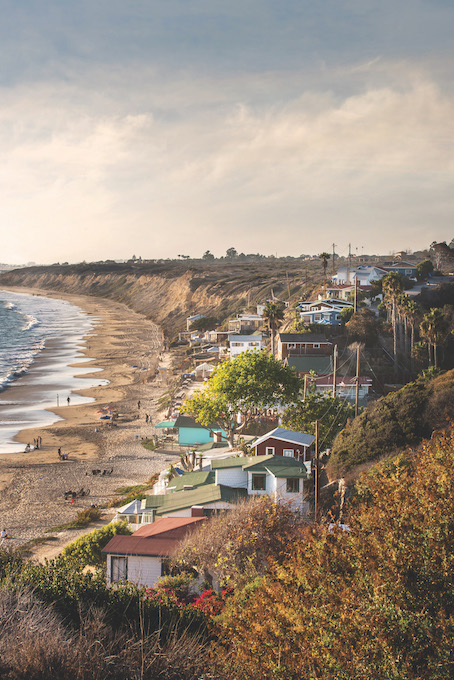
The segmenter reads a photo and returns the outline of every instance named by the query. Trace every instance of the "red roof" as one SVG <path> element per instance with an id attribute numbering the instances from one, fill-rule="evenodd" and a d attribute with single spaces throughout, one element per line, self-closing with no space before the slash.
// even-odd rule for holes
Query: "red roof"
<path id="1" fill-rule="evenodd" d="M 187 518 L 161 518 L 150 524 L 145 525 L 132 534 L 136 537 L 150 537 L 159 535 L 160 538 L 182 538 L 193 525 L 206 519 L 205 517 L 189 517 Z"/>
<path id="2" fill-rule="evenodd" d="M 207 517 L 192 517 L 188 518 L 162 518 L 153 523 L 143 526 L 132 535 L 115 535 L 101 552 L 105 554 L 137 555 L 150 556 L 169 556 L 175 549 L 178 543 L 183 539 L 185 535 L 191 532 L 197 527 L 198 523 L 206 521 Z"/>

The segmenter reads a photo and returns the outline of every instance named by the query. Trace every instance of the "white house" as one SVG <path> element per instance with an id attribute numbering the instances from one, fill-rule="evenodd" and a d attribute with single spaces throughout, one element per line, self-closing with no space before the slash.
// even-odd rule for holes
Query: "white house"
<path id="1" fill-rule="evenodd" d="M 161 517 L 188 518 L 197 513 L 209 515 L 216 511 L 229 509 L 249 496 L 264 493 L 274 498 L 276 502 L 289 501 L 297 508 L 304 511 L 308 509 L 305 498 L 307 490 L 303 487 L 309 476 L 304 462 L 293 458 L 285 458 L 281 456 L 266 455 L 249 457 L 245 456 L 211 460 L 210 469 L 186 473 L 168 484 L 166 492 L 147 496 L 142 502 L 143 522 L 152 522 Z M 253 482 L 252 473 L 261 475 L 265 480 L 263 489 L 258 486 L 262 483 L 257 479 Z M 314 437 L 306 435 L 312 442 Z"/>
<path id="2" fill-rule="evenodd" d="M 355 267 L 340 267 L 335 276 L 333 276 L 331 280 L 336 284 L 348 284 L 355 285 L 355 280 L 358 280 L 358 285 L 359 287 L 371 285 L 372 282 L 379 280 L 389 272 L 383 268 L 373 266 L 362 265 Z"/>
<path id="3" fill-rule="evenodd" d="M 356 376 L 336 376 L 336 396 L 344 398 L 350 401 L 355 401 L 356 397 Z M 332 394 L 333 388 L 333 374 L 316 378 L 311 382 L 315 387 L 315 392 L 324 392 Z M 372 378 L 364 376 L 359 376 L 358 380 L 359 384 L 358 396 L 359 400 L 363 400 L 367 397 L 372 386 Z"/>
<path id="4" fill-rule="evenodd" d="M 181 519 L 161 519 L 152 524 L 144 526 L 131 535 L 115 535 L 101 552 L 107 556 L 107 585 L 109 586 L 118 582 L 130 581 L 141 586 L 153 587 L 161 577 L 167 573 L 168 560 L 182 539 L 202 522 L 206 521 L 206 517 L 192 517 Z"/>
<path id="5" fill-rule="evenodd" d="M 260 352 L 263 348 L 262 334 L 246 335 L 235 335 L 228 335 L 230 350 L 230 356 L 231 360 L 243 352 L 248 351 Z"/>

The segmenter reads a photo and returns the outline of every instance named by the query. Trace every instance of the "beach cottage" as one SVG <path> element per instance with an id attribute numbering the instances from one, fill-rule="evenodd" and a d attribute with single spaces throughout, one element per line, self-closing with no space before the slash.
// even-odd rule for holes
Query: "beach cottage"
<path id="1" fill-rule="evenodd" d="M 154 587 L 159 579 L 169 571 L 168 561 L 180 541 L 189 533 L 207 519 L 203 517 L 162 519 L 141 528 L 132 535 L 115 535 L 101 552 L 107 557 L 107 586 L 120 582 L 129 581 L 140 586 Z"/>

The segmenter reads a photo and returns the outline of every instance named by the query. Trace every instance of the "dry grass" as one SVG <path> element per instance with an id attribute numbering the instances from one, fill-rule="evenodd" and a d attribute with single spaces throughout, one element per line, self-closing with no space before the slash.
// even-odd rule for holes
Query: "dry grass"
<path id="1" fill-rule="evenodd" d="M 207 654 L 204 644 L 198 637 L 175 629 L 163 642 L 159 632 L 148 634 L 144 631 L 136 633 L 131 630 L 113 631 L 106 623 L 102 612 L 94 609 L 87 613 L 79 630 L 75 632 L 67 630 L 52 608 L 39 603 L 30 592 L 13 592 L 2 588 L 0 592 L 0 677 L 5 680 L 61 680 L 66 677 L 75 680 L 153 680 L 159 678 L 166 680 L 196 680 L 201 677 Z"/>

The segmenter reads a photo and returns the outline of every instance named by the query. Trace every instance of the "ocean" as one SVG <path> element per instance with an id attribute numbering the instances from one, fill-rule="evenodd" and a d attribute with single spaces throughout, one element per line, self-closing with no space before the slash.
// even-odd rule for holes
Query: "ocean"
<path id="1" fill-rule="evenodd" d="M 84 379 L 82 375 L 100 370 L 92 367 L 76 366 L 88 360 L 81 352 L 82 340 L 93 328 L 97 320 L 76 306 L 66 301 L 35 295 L 0 290 L 0 453 L 12 453 L 23 450 L 23 444 L 14 443 L 14 437 L 20 430 L 47 425 L 61 418 L 47 409 L 65 405 L 68 397 L 73 405 L 94 400 L 74 393 L 73 390 L 84 389 L 100 384 L 107 384 L 105 380 L 93 378 Z"/>

